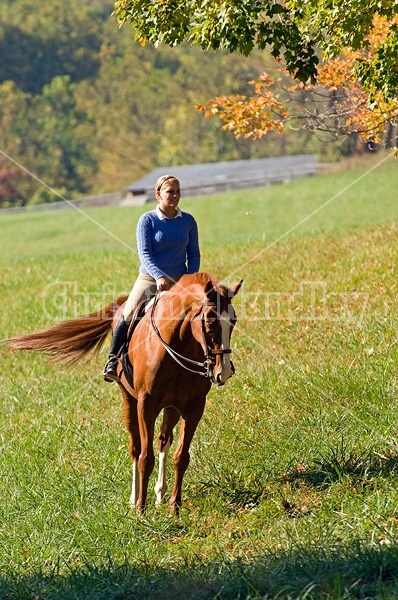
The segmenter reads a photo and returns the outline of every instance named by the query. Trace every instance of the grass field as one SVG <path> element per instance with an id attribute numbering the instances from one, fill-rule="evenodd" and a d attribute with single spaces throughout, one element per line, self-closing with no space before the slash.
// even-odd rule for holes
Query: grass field
<path id="1" fill-rule="evenodd" d="M 233 338 L 233 358 L 237 373 L 222 389 L 213 389 L 192 446 L 191 463 L 185 479 L 181 518 L 169 519 L 167 506 L 150 506 L 145 517 L 138 517 L 128 505 L 131 471 L 118 388 L 101 381 L 107 348 L 95 359 L 71 368 L 49 365 L 43 355 L 10 353 L 1 347 L 0 598 L 10 600 L 252 599 L 257 598 L 306 599 L 392 598 L 398 597 L 398 332 L 397 328 L 398 168 L 394 158 L 372 162 L 275 187 L 183 200 L 180 205 L 198 218 L 202 250 L 202 267 L 227 283 L 245 279 L 235 304 L 239 320 Z M 27 332 L 94 310 L 130 289 L 138 267 L 134 236 L 137 219 L 147 207 L 133 207 L 0 215 L 1 338 Z"/>

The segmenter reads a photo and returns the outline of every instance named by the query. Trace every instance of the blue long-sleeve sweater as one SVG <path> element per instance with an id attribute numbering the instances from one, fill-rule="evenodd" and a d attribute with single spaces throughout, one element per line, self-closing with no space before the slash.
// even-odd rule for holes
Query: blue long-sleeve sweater
<path id="1" fill-rule="evenodd" d="M 170 278 L 178 277 L 186 273 L 194 273 L 199 270 L 200 262 L 200 256 L 197 225 L 195 219 L 189 213 L 181 212 L 181 216 L 173 219 L 160 219 L 157 212 L 153 210 L 142 215 L 138 221 L 136 233 L 139 257 L 141 261 L 140 272 L 158 279 L 163 276 Z"/>

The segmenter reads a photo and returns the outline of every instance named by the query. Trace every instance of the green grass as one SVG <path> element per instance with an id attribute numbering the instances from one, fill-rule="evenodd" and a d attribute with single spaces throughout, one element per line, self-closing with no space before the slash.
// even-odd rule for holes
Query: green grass
<path id="1" fill-rule="evenodd" d="M 170 520 L 166 506 L 150 506 L 146 516 L 140 519 L 129 506 L 130 467 L 118 388 L 103 383 L 101 375 L 106 349 L 94 360 L 69 368 L 51 365 L 39 354 L 12 354 L 2 347 L 0 430 L 0 599 L 80 600 L 289 598 L 294 599 L 396 598 L 398 594 L 398 381 L 397 284 L 398 220 L 398 170 L 393 158 L 362 178 L 369 166 L 325 174 L 279 186 L 183 200 L 181 205 L 198 219 L 203 256 L 202 267 L 228 282 L 245 279 L 235 303 L 239 319 L 232 343 L 237 374 L 221 390 L 213 389 L 192 446 L 191 463 L 185 479 L 181 517 Z M 137 270 L 134 235 L 137 218 L 147 207 L 89 209 L 86 216 L 76 211 L 0 215 L 0 285 L 2 301 L 0 337 L 29 331 L 96 309 L 116 295 L 129 291 Z"/>

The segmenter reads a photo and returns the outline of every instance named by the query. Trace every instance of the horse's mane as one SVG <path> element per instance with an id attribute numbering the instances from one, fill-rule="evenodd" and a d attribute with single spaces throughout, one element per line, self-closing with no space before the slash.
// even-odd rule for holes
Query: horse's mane
<path id="1" fill-rule="evenodd" d="M 227 288 L 222 284 L 211 274 L 207 272 L 197 272 L 199 273 L 187 274 L 183 275 L 174 286 L 177 290 L 179 285 L 183 288 L 187 288 L 199 285 L 205 288 L 210 284 L 213 289 L 218 291 L 222 296 L 228 296 Z"/>

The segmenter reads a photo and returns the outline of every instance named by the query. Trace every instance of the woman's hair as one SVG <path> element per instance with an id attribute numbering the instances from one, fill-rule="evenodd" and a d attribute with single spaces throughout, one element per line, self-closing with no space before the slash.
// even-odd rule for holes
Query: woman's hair
<path id="1" fill-rule="evenodd" d="M 179 180 L 175 177 L 171 175 L 167 174 L 169 175 L 164 175 L 162 176 L 156 181 L 155 186 L 155 191 L 156 193 L 160 191 L 164 183 L 169 180 L 174 180 L 178 182 L 179 184 Z"/>

